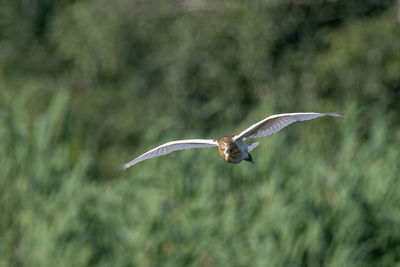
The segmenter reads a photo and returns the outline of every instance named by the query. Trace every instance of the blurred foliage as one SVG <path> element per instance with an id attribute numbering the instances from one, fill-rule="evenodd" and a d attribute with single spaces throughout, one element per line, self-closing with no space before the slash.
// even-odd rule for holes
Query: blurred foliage
<path id="1" fill-rule="evenodd" d="M 395 0 L 334 0 L 194 1 L 17 0 L 0 3 L 0 231 L 0 266 L 400 266 L 400 261 L 400 107 L 400 12 Z M 229 165 L 224 162 L 214 149 L 183 151 L 141 163 L 125 172 L 119 171 L 119 165 L 157 145 L 174 139 L 195 138 L 215 138 L 239 132 L 249 125 L 271 114 L 282 112 L 339 110 L 345 112 L 346 118 L 325 118 L 290 126 L 279 134 L 266 138 L 252 154 L 256 164 Z"/>

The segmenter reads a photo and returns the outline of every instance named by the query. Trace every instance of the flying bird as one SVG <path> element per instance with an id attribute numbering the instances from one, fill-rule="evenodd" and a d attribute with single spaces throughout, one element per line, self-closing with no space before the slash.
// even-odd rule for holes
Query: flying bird
<path id="1" fill-rule="evenodd" d="M 324 116 L 334 116 L 338 117 L 342 115 L 338 112 L 328 113 L 302 112 L 304 113 L 288 113 L 273 115 L 266 118 L 252 125 L 237 135 L 223 137 L 217 140 L 215 139 L 197 139 L 177 140 L 169 142 L 152 149 L 129 162 L 125 163 L 120 167 L 124 170 L 142 161 L 167 154 L 177 150 L 196 148 L 218 147 L 218 151 L 222 158 L 229 163 L 239 163 L 244 160 L 254 163 L 253 162 L 250 152 L 258 146 L 259 142 L 247 144 L 244 139 L 251 138 L 258 138 L 267 136 L 277 132 L 289 125 L 297 121 L 304 121 L 313 119 Z"/>

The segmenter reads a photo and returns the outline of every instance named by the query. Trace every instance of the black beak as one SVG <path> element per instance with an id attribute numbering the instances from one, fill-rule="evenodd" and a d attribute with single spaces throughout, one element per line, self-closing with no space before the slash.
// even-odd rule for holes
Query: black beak
<path id="1" fill-rule="evenodd" d="M 252 157 L 250 153 L 248 153 L 248 157 L 244 160 L 251 162 L 253 164 L 254 163 L 252 159 Z"/>

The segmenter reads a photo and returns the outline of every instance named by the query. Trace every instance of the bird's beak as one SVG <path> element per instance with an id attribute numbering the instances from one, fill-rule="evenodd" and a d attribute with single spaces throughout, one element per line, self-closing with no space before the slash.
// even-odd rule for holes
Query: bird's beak
<path id="1" fill-rule="evenodd" d="M 250 153 L 248 153 L 248 157 L 244 160 L 251 162 L 253 164 L 254 163 L 252 159 L 252 157 Z"/>

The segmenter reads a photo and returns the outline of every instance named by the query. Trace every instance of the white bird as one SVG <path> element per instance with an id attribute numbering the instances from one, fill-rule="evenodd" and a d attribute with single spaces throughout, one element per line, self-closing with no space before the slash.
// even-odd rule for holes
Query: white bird
<path id="1" fill-rule="evenodd" d="M 125 170 L 137 163 L 148 159 L 160 156 L 179 150 L 194 148 L 219 147 L 218 148 L 219 153 L 223 159 L 229 163 L 238 163 L 244 160 L 253 163 L 250 152 L 258 146 L 259 142 L 257 142 L 248 144 L 243 141 L 248 138 L 258 138 L 267 136 L 277 132 L 283 128 L 297 121 L 304 121 L 313 119 L 324 116 L 334 116 L 338 117 L 342 115 L 338 112 L 328 113 L 302 112 L 304 113 L 288 113 L 273 115 L 266 118 L 252 125 L 238 135 L 226 136 L 219 139 L 192 139 L 172 141 L 159 146 L 143 154 L 129 162 L 122 165 L 121 168 Z"/>

